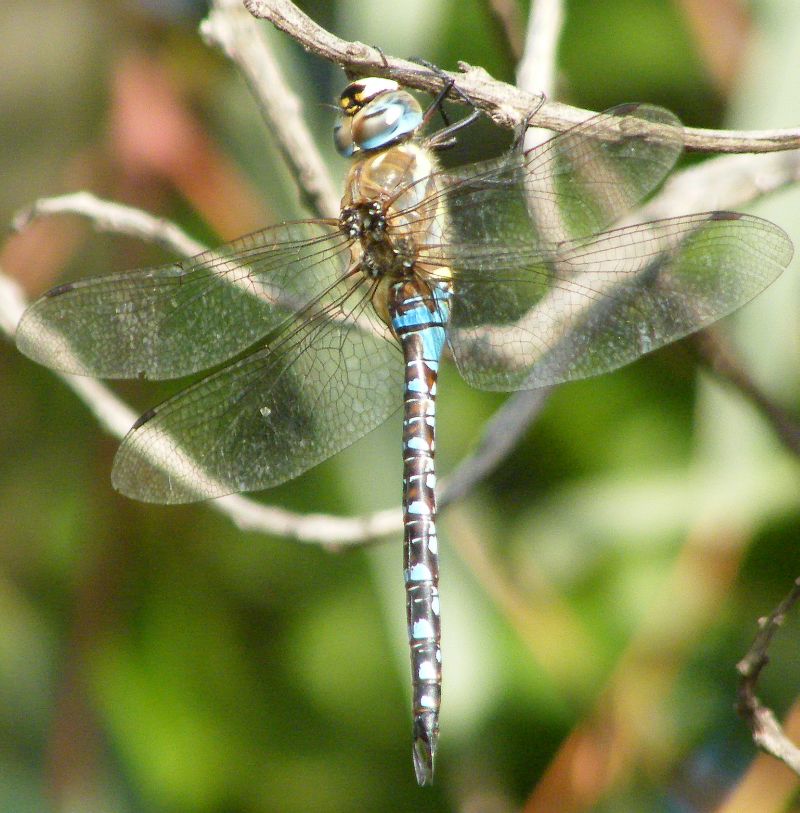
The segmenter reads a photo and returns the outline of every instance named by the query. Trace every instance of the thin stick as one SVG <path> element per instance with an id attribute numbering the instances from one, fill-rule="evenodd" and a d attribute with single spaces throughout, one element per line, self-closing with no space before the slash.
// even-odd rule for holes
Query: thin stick
<path id="1" fill-rule="evenodd" d="M 744 657 L 737 665 L 737 670 L 742 677 L 739 688 L 737 709 L 750 727 L 755 745 L 785 763 L 791 770 L 800 776 L 800 749 L 786 737 L 780 724 L 771 710 L 763 705 L 755 694 L 759 677 L 768 660 L 768 650 L 775 633 L 783 623 L 786 616 L 800 598 L 800 578 L 796 578 L 791 591 L 768 616 L 759 620 L 759 631 L 752 645 Z"/>
<path id="2" fill-rule="evenodd" d="M 702 359 L 721 380 L 733 386 L 758 409 L 760 413 L 771 425 L 776 435 L 788 450 L 796 456 L 800 457 L 800 424 L 789 412 L 767 396 L 758 386 L 738 359 L 721 331 L 712 325 L 694 336 L 693 344 Z"/>
<path id="3" fill-rule="evenodd" d="M 318 25 L 288 0 L 244 0 L 245 7 L 256 17 L 268 20 L 279 29 L 294 39 L 306 50 L 341 66 L 344 70 L 357 74 L 390 77 L 408 87 L 430 92 L 442 90 L 442 76 L 420 69 L 418 64 L 395 58 L 362 43 L 342 40 Z M 483 69 L 460 63 L 461 74 L 448 74 L 461 94 L 465 95 L 499 125 L 513 129 L 521 125 L 542 99 L 494 79 Z M 747 131 L 717 130 L 698 128 L 685 128 L 686 149 L 707 152 L 766 152 L 800 148 L 800 128 Z M 592 116 L 593 112 L 548 100 L 538 109 L 534 121 L 536 126 L 558 131 L 562 131 Z M 457 102 L 464 98 L 453 91 L 450 98 Z"/>
<path id="4" fill-rule="evenodd" d="M 206 250 L 206 246 L 192 238 L 174 223 L 164 218 L 157 217 L 143 210 L 100 198 L 88 191 L 80 191 L 75 193 L 39 199 L 16 213 L 12 218 L 11 229 L 19 232 L 39 217 L 61 214 L 75 214 L 86 218 L 96 230 L 130 236 L 154 243 L 173 253 L 186 256 L 194 256 Z"/>
<path id="5" fill-rule="evenodd" d="M 317 217 L 334 217 L 338 215 L 340 197 L 337 193 L 302 114 L 301 100 L 288 86 L 258 24 L 242 7 L 238 0 L 214 0 L 211 11 L 200 27 L 201 34 L 207 42 L 221 48 L 228 57 L 235 62 L 250 87 L 269 131 L 273 133 L 301 192 L 303 202 Z"/>
<path id="6" fill-rule="evenodd" d="M 524 53 L 517 69 L 517 86 L 524 91 L 552 96 L 555 90 L 558 46 L 563 23 L 563 11 L 562 0 L 534 0 L 531 6 L 527 28 Z"/>

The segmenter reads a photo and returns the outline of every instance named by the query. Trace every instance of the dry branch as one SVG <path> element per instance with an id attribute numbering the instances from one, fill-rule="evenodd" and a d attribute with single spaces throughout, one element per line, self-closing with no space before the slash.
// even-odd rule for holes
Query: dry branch
<path id="1" fill-rule="evenodd" d="M 741 676 L 739 688 L 737 709 L 750 727 L 755 745 L 783 762 L 800 777 L 800 749 L 786 737 L 781 726 L 773 712 L 762 704 L 756 695 L 757 683 L 761 673 L 768 662 L 768 651 L 773 637 L 800 596 L 800 578 L 797 578 L 790 592 L 770 614 L 764 618 L 759 619 L 759 631 L 752 645 L 744 657 L 737 665 L 737 670 Z"/>
<path id="2" fill-rule="evenodd" d="M 339 65 L 349 74 L 389 77 L 408 87 L 434 93 L 441 90 L 442 78 L 412 62 L 387 55 L 375 48 L 356 41 L 352 42 L 340 39 L 317 24 L 288 0 L 244 0 L 244 5 L 255 17 L 268 20 L 277 28 L 293 38 L 307 51 Z M 513 129 L 519 127 L 540 102 L 540 98 L 491 77 L 484 69 L 460 63 L 461 73 L 449 73 L 462 97 L 452 92 L 451 99 L 458 102 L 466 95 L 478 109 L 482 110 L 499 125 Z M 686 149 L 709 152 L 766 152 L 800 148 L 800 128 L 742 131 L 686 128 Z M 563 131 L 595 114 L 590 111 L 548 100 L 537 109 L 533 124 L 538 127 Z"/>

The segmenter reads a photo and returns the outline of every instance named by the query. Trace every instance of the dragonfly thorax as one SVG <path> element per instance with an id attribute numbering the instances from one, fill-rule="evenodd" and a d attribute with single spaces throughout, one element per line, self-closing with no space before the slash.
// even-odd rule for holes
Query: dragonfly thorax
<path id="1" fill-rule="evenodd" d="M 364 204 L 344 207 L 340 219 L 340 226 L 351 238 L 362 240 L 366 238 L 373 241 L 383 240 L 386 229 L 386 218 L 384 209 L 380 202 L 374 201 Z"/>
<path id="2" fill-rule="evenodd" d="M 380 202 L 372 201 L 367 203 L 344 207 L 340 219 L 340 228 L 358 243 L 354 245 L 353 260 L 367 278 L 374 279 L 385 277 L 396 279 L 410 275 L 414 266 L 415 250 L 413 238 L 405 231 L 394 232 L 388 225 L 386 211 Z"/>
<path id="3" fill-rule="evenodd" d="M 395 278 L 405 277 L 420 269 L 420 255 L 431 247 L 442 243 L 446 215 L 437 190 L 435 175 L 437 167 L 433 156 L 424 146 L 412 141 L 370 153 L 358 153 L 347 175 L 339 223 L 343 232 L 354 241 L 354 262 L 359 262 L 367 277 L 389 276 Z"/>

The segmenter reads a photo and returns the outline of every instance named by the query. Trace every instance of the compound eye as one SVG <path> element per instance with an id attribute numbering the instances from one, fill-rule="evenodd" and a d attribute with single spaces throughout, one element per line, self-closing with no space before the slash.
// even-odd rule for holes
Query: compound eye
<path id="1" fill-rule="evenodd" d="M 390 137 L 403 113 L 403 107 L 396 103 L 391 103 L 377 107 L 371 106 L 369 110 L 365 110 L 354 119 L 355 129 L 355 139 L 360 143 L 372 143 Z"/>
<path id="2" fill-rule="evenodd" d="M 382 94 L 354 115 L 351 133 L 353 142 L 363 150 L 373 150 L 381 148 L 412 135 L 422 122 L 422 112 L 418 102 L 409 94 L 404 91 Z"/>
<path id="3" fill-rule="evenodd" d="M 356 147 L 353 141 L 352 130 L 353 119 L 348 117 L 335 124 L 333 133 L 335 149 L 344 157 L 348 157 L 352 156 L 356 149 Z"/>

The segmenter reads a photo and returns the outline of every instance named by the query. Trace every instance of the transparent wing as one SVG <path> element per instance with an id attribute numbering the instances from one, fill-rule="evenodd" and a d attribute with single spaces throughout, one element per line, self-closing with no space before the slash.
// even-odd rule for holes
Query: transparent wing
<path id="1" fill-rule="evenodd" d="M 337 452 L 379 424 L 400 406 L 403 377 L 402 357 L 388 330 L 376 317 L 361 285 L 345 302 L 287 328 L 274 342 L 196 383 L 144 415 L 124 439 L 115 459 L 112 478 L 115 487 L 130 497 L 149 502 L 180 503 L 271 487 L 294 477 Z"/>
<path id="2" fill-rule="evenodd" d="M 167 379 L 183 376 L 216 365 L 245 349 L 279 325 L 304 304 L 316 298 L 343 276 L 347 263 L 349 242 L 332 221 L 302 221 L 276 225 L 184 261 L 62 285 L 45 294 L 26 311 L 17 330 L 17 345 L 22 352 L 44 365 L 67 372 L 106 378 L 133 378 Z"/>
<path id="3" fill-rule="evenodd" d="M 441 249 L 439 264 L 453 263 L 457 270 L 449 338 L 453 355 L 464 378 L 473 386 L 494 390 L 526 389 L 596 375 L 621 366 L 650 351 L 704 327 L 732 312 L 767 287 L 789 263 L 793 249 L 788 236 L 774 224 L 756 217 L 725 212 L 713 212 L 639 224 L 602 233 L 587 240 L 567 242 L 551 255 L 535 248 L 496 250 L 483 244 L 464 244 Z"/>
<path id="4" fill-rule="evenodd" d="M 446 201 L 450 242 L 456 244 L 464 240 L 506 250 L 519 244 L 525 249 L 535 246 L 548 251 L 564 240 L 586 237 L 614 224 L 664 181 L 683 149 L 683 131 L 680 122 L 671 112 L 652 105 L 632 104 L 618 106 L 591 118 L 524 153 L 512 153 L 497 160 L 475 164 L 436 175 L 436 185 Z"/>

